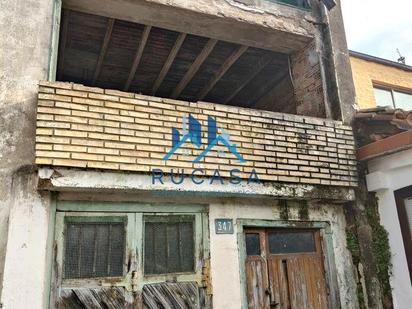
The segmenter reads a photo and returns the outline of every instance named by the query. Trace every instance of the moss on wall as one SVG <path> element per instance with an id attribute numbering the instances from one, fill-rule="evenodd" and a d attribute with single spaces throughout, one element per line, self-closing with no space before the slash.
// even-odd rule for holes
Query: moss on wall
<path id="1" fill-rule="evenodd" d="M 388 233 L 385 229 L 380 223 L 380 220 L 378 212 L 378 204 L 375 195 L 371 193 L 369 199 L 370 203 L 366 209 L 367 218 L 373 232 L 372 236 L 373 238 L 372 249 L 376 260 L 378 276 L 381 286 L 385 304 L 384 304 L 386 308 L 392 308 L 392 290 L 390 284 L 390 276 L 392 275 L 392 271 L 391 254 L 388 236 Z"/>
<path id="2" fill-rule="evenodd" d="M 367 307 L 365 303 L 365 297 L 363 287 L 360 279 L 361 275 L 359 272 L 358 266 L 361 261 L 361 256 L 358 237 L 356 231 L 356 225 L 351 225 L 347 227 L 346 234 L 347 248 L 351 253 L 353 262 L 355 266 L 357 273 L 357 295 L 360 309 L 366 309 Z"/>
<path id="3" fill-rule="evenodd" d="M 391 254 L 388 237 L 388 233 L 380 223 L 380 219 L 378 211 L 378 204 L 374 193 L 368 193 L 365 202 L 365 208 L 356 215 L 354 210 L 347 211 L 347 248 L 351 253 L 353 262 L 357 270 L 358 279 L 357 286 L 359 305 L 361 309 L 369 307 L 365 303 L 365 299 L 364 290 L 362 286 L 361 278 L 364 274 L 359 273 L 359 264 L 368 265 L 372 262 L 363 255 L 359 243 L 358 228 L 365 223 L 370 226 L 372 234 L 372 240 L 370 244 L 374 261 L 376 265 L 376 277 L 378 278 L 382 296 L 383 308 L 393 308 L 392 299 L 392 290 L 390 284 L 390 277 L 392 273 Z M 367 277 L 365 278 L 365 285 L 371 284 Z M 365 217 L 366 222 L 362 222 Z"/>

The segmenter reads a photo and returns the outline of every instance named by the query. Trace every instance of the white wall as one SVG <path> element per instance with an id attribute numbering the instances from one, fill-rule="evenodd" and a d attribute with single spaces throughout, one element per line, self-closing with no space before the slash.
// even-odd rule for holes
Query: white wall
<path id="1" fill-rule="evenodd" d="M 37 183 L 36 175 L 33 173 L 32 177 L 26 178 L 26 175 L 14 178 L 14 185 L 13 200 L 10 207 L 8 237 L 5 264 L 4 269 L 3 288 L 1 300 L 4 309 L 16 309 L 25 308 L 38 309 L 45 308 L 45 294 L 48 289 L 46 280 L 48 271 L 50 267 L 47 264 L 47 249 L 48 233 L 50 213 L 50 205 L 48 195 L 44 197 L 32 193 L 34 188 Z"/>
<path id="2" fill-rule="evenodd" d="M 391 285 L 393 289 L 393 300 L 395 309 L 407 309 L 411 308 L 412 300 L 412 289 L 407 262 L 402 237 L 395 200 L 394 191 L 408 186 L 412 185 L 412 148 L 398 153 L 371 160 L 368 164 L 369 173 L 367 177 L 368 190 L 376 192 L 378 201 L 381 223 L 389 233 L 389 241 L 392 253 L 393 275 L 391 278 Z"/>
<path id="3" fill-rule="evenodd" d="M 211 271 L 213 290 L 213 308 L 237 309 L 241 309 L 241 293 L 239 263 L 239 254 L 237 240 L 237 232 L 238 226 L 234 225 L 234 234 L 216 234 L 215 229 L 214 222 L 216 218 L 232 218 L 235 224 L 237 219 L 252 219 L 281 220 L 278 208 L 275 200 L 272 205 L 268 204 L 264 205 L 253 205 L 246 202 L 234 204 L 211 204 L 209 214 L 210 226 Z M 310 207 L 309 212 L 310 220 L 315 221 L 327 221 L 331 223 L 335 259 L 341 304 L 344 309 L 358 308 L 356 296 L 356 285 L 353 276 L 353 269 L 351 256 L 346 247 L 345 219 L 342 206 L 325 205 L 321 206 Z M 298 219 L 298 209 L 291 209 L 291 219 Z"/>

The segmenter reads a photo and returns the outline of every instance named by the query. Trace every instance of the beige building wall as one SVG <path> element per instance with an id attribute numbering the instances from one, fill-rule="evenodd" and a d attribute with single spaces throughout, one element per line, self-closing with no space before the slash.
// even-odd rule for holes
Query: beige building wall
<path id="1" fill-rule="evenodd" d="M 356 93 L 358 107 L 361 109 L 377 107 L 373 90 L 373 85 L 389 86 L 401 90 L 412 90 L 412 72 L 403 70 L 402 69 L 366 60 L 351 56 L 350 59 L 352 70 Z"/>

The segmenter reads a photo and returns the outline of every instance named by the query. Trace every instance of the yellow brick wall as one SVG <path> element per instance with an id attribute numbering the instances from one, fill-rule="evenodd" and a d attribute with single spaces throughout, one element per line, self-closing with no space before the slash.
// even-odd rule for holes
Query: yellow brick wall
<path id="1" fill-rule="evenodd" d="M 350 58 L 354 81 L 357 99 L 357 103 L 360 109 L 371 108 L 376 107 L 376 103 L 373 90 L 373 84 L 375 83 L 383 86 L 387 86 L 402 90 L 412 89 L 412 72 L 405 71 L 401 69 L 366 60 L 351 56 Z"/>
<path id="2" fill-rule="evenodd" d="M 230 177 L 229 171 L 236 168 L 241 171 L 238 175 L 245 179 L 249 177 L 251 170 L 255 169 L 261 180 L 285 182 L 347 186 L 356 186 L 356 162 L 354 152 L 354 143 L 351 128 L 335 121 L 255 110 L 202 102 L 194 103 L 97 88 L 93 88 L 71 83 L 57 83 L 42 82 L 39 87 L 37 115 L 36 160 L 37 165 L 46 165 L 145 172 L 158 168 L 168 171 L 173 168 L 175 174 L 178 168 L 184 168 L 186 174 L 190 174 L 194 168 L 203 168 L 206 175 L 211 176 L 215 169 L 220 169 L 222 177 Z M 216 118 L 218 128 L 228 130 L 231 142 L 237 144 L 237 151 L 248 161 L 242 164 L 223 146 L 215 146 L 199 164 L 190 162 L 203 150 L 188 142 L 167 161 L 161 160 L 171 148 L 172 141 L 171 134 L 173 126 L 181 132 L 183 115 L 190 114 L 202 123 L 202 143 L 207 144 L 207 116 Z M 218 150 L 224 151 L 225 156 L 218 156 Z"/>

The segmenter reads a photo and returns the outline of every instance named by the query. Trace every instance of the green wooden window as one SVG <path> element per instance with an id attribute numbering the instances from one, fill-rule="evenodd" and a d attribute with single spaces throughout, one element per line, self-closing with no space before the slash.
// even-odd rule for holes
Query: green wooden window
<path id="1" fill-rule="evenodd" d="M 145 274 L 149 275 L 154 274 L 181 273 L 186 272 L 193 272 L 195 259 L 194 252 L 195 241 L 194 232 L 194 216 L 149 216 L 144 218 L 145 222 L 145 233 L 144 250 L 145 254 L 144 267 Z"/>
<path id="2" fill-rule="evenodd" d="M 98 203 L 59 201 L 56 207 L 55 239 L 56 251 L 53 255 L 55 261 L 52 268 L 54 285 L 64 289 L 81 288 L 85 287 L 89 288 L 111 286 L 125 287 L 129 291 L 141 291 L 144 285 L 172 280 L 196 282 L 202 284 L 202 270 L 204 257 L 208 255 L 208 226 L 207 207 L 200 205 L 152 205 L 129 203 Z"/>
<path id="3" fill-rule="evenodd" d="M 66 222 L 64 265 L 64 278 L 70 279 L 79 278 L 110 277 L 123 276 L 123 264 L 125 253 L 125 226 L 124 222 L 109 221 L 110 219 L 105 222 L 101 222 L 101 218 L 92 218 L 91 222 Z"/>

